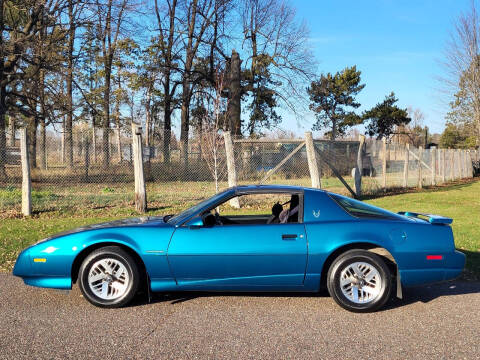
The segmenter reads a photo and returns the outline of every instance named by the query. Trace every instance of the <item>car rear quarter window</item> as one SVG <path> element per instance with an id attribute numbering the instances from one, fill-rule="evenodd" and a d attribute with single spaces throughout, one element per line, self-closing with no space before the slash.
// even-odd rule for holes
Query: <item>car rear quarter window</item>
<path id="1" fill-rule="evenodd" d="M 342 196 L 335 194 L 329 193 L 329 196 L 342 208 L 348 213 L 354 217 L 363 218 L 371 218 L 394 219 L 398 219 L 399 216 L 386 210 L 352 199 Z"/>

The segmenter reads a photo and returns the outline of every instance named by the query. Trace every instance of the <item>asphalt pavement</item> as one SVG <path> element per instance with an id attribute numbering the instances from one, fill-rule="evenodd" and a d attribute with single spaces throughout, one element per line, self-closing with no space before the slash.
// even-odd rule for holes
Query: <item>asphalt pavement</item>
<path id="1" fill-rule="evenodd" d="M 77 287 L 68 292 L 34 288 L 24 285 L 21 280 L 5 273 L 0 273 L 0 359 L 61 359 L 70 358 L 121 359 L 125 358 L 154 359 L 394 359 L 480 359 L 480 282 L 453 282 L 406 290 L 404 300 L 392 300 L 384 310 L 371 314 L 354 314 L 341 309 L 327 295 L 178 293 L 156 295 L 151 303 L 139 297 L 132 306 L 120 309 L 107 310 L 94 307 L 83 299 Z"/>

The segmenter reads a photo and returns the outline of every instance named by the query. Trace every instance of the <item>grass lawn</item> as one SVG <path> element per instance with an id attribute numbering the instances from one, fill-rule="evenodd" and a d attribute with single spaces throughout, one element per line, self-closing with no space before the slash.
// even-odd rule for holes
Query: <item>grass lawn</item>
<path id="1" fill-rule="evenodd" d="M 24 218 L 18 215 L 18 210 L 6 211 L 7 203 L 14 202 L 16 189 L 0 190 L 0 197 L 4 205 L 0 219 L 0 270 L 11 271 L 17 254 L 25 247 L 55 233 L 82 225 L 138 215 L 133 208 L 133 194 L 122 188 L 113 188 L 93 184 L 88 190 L 77 187 L 66 188 L 59 194 L 48 189 L 39 189 L 34 201 L 44 204 L 31 218 Z M 454 218 L 453 229 L 457 248 L 467 253 L 467 270 L 463 277 L 469 279 L 480 279 L 480 228 L 478 223 L 480 219 L 480 181 L 465 183 L 457 183 L 417 192 L 412 192 L 378 197 L 365 200 L 370 203 L 394 211 L 405 210 L 434 213 Z M 213 190 L 211 183 L 191 182 L 193 183 L 175 182 L 166 184 L 149 184 L 147 190 L 150 209 L 147 215 L 176 213 L 212 194 Z M 279 182 L 300 185 L 308 185 L 284 180 Z M 332 184 L 336 190 L 345 193 L 343 189 Z"/>

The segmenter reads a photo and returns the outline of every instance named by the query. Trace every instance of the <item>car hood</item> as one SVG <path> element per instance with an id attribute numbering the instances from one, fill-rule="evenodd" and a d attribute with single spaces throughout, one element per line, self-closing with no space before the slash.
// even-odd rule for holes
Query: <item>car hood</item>
<path id="1" fill-rule="evenodd" d="M 139 226 L 170 226 L 163 220 L 163 216 L 153 216 L 149 217 L 145 216 L 146 217 L 129 218 L 111 221 L 102 223 L 87 225 L 69 230 L 55 234 L 52 236 L 45 239 L 39 241 L 37 244 L 41 243 L 45 241 L 52 240 L 64 236 L 82 232 L 86 231 L 102 229 L 111 228 L 131 227 L 132 226 L 138 227 Z"/>

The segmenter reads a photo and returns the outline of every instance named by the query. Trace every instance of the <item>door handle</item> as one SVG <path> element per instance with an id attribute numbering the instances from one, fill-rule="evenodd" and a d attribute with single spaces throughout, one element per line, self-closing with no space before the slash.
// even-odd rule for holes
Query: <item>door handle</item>
<path id="1" fill-rule="evenodd" d="M 286 240 L 289 241 L 294 240 L 299 236 L 295 234 L 283 234 L 282 236 L 282 240 Z"/>

